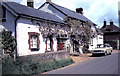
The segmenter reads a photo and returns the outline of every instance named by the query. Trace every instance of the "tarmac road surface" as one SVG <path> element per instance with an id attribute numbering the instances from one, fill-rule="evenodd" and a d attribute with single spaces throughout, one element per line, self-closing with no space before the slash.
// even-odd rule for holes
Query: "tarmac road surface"
<path id="1" fill-rule="evenodd" d="M 111 55 L 103 56 L 99 56 L 94 59 L 91 59 L 83 62 L 79 62 L 75 65 L 69 67 L 63 68 L 65 69 L 60 69 L 44 73 L 45 74 L 118 74 L 118 53 L 112 53 Z"/>

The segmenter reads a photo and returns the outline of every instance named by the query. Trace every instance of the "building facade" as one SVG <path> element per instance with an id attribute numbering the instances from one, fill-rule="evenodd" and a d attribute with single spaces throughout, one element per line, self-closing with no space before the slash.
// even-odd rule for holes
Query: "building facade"
<path id="1" fill-rule="evenodd" d="M 53 51 L 58 51 L 58 47 L 57 43 L 58 41 L 56 37 L 52 35 L 46 36 L 45 37 L 43 31 L 43 26 L 45 27 L 52 26 L 54 29 L 57 25 L 58 26 L 62 27 L 60 29 L 64 28 L 61 26 L 67 26 L 67 24 L 59 18 L 56 16 L 52 14 L 48 13 L 32 8 L 30 4 L 29 5 L 29 6 L 20 5 L 20 4 L 13 2 L 2 2 L 1 5 L 3 7 L 2 11 L 3 9 L 2 15 L 3 13 L 2 22 L 2 26 L 7 30 L 12 32 L 16 40 L 17 46 L 16 52 L 17 56 L 31 55 L 34 54 L 43 53 Z M 48 32 L 50 32 L 49 30 Z"/>
<path id="2" fill-rule="evenodd" d="M 87 28 L 87 27 L 91 29 L 94 33 L 95 36 L 90 39 L 91 43 L 90 41 L 89 44 L 86 44 L 90 47 L 88 48 L 91 49 L 97 47 L 97 44 L 103 44 L 103 34 L 100 34 L 96 27 L 96 24 L 94 23 L 90 20 L 84 16 L 82 12 L 83 12 L 83 9 L 81 8 L 76 8 L 76 12 L 70 10 L 64 7 L 58 5 L 52 2 L 50 1 L 52 0 L 47 0 L 49 1 L 46 1 L 43 5 L 38 8 L 38 9 L 49 13 L 54 14 L 58 17 L 65 21 L 66 17 L 68 20 L 67 24 L 68 23 L 69 25 L 69 22 L 73 22 L 75 23 L 69 26 L 74 26 L 72 27 L 73 29 L 75 25 L 77 28 L 77 25 L 82 27 L 82 29 Z M 81 43 L 79 39 L 81 38 L 78 36 L 77 36 L 75 37 L 77 41 L 73 41 L 73 48 L 77 48 L 77 46 L 80 42 Z M 89 25 L 89 24 L 86 24 L 88 22 L 90 23 L 90 28 Z M 82 34 L 84 33 L 80 33 L 80 35 Z M 74 32 L 77 31 L 76 29 Z M 73 49 L 72 49 L 73 51 L 75 50 Z M 79 30 L 81 30 L 80 28 Z M 85 24 L 87 25 L 84 25 Z"/>
<path id="3" fill-rule="evenodd" d="M 16 40 L 17 47 L 16 52 L 17 56 L 20 56 L 29 55 L 42 53 L 59 51 L 66 50 L 68 50 L 69 47 L 72 47 L 71 51 L 74 52 L 74 50 L 79 50 L 75 48 L 77 48 L 79 43 L 80 43 L 80 35 L 81 37 L 84 31 L 81 32 L 82 29 L 83 31 L 83 27 L 86 28 L 90 28 L 90 29 L 94 28 L 93 31 L 94 29 L 95 36 L 90 39 L 93 41 L 92 44 L 94 47 L 99 43 L 99 37 L 102 35 L 98 34 L 97 33 L 96 24 L 95 24 L 90 20 L 84 16 L 81 12 L 82 11 L 78 11 L 79 9 L 76 10 L 76 12 L 72 11 L 68 9 L 55 4 L 50 1 L 49 0 L 44 3 L 39 9 L 35 9 L 33 4 L 34 4 L 33 0 L 28 0 L 27 5 L 27 6 L 22 5 L 14 2 L 1 2 L 2 10 L 2 19 L 1 17 L 2 22 L 2 26 L 7 30 L 12 32 Z M 88 21 L 90 24 L 91 25 L 85 25 Z M 81 45 L 83 41 L 84 40 L 81 40 Z M 70 21 L 72 23 L 70 23 L 66 21 Z M 73 41 L 71 45 L 71 40 Z M 76 27 L 75 28 L 75 29 L 72 28 Z M 66 29 L 70 28 L 69 29 L 69 30 Z M 81 30 L 78 29 L 80 28 Z M 68 32 L 71 31 L 73 32 Z M 91 45 L 90 43 L 89 45 Z"/>
<path id="4" fill-rule="evenodd" d="M 101 31 L 102 31 L 104 35 L 103 34 L 104 38 L 104 43 L 106 43 L 110 44 L 113 48 L 114 49 L 120 49 L 120 28 L 113 24 L 115 23 L 111 20 L 110 21 L 110 25 L 105 24 L 107 23 L 104 19 L 104 24 L 102 28 L 101 27 Z"/>

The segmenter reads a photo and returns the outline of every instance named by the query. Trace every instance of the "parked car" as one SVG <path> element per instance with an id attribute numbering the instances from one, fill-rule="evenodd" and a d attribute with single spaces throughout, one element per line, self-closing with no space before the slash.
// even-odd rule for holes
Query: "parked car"
<path id="1" fill-rule="evenodd" d="M 98 54 L 102 54 L 107 55 L 112 53 L 113 48 L 108 44 L 101 44 L 96 46 L 98 47 L 94 49 L 92 49 L 90 50 L 92 54 L 93 55 Z"/>

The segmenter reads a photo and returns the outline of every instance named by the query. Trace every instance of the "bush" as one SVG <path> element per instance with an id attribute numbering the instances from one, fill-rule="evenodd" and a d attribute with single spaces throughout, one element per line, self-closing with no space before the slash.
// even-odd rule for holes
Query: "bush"
<path id="1" fill-rule="evenodd" d="M 24 61 L 17 59 L 17 61 L 13 61 L 15 60 L 9 58 L 5 58 L 3 61 L 3 66 L 2 64 L 3 69 L 2 70 L 3 74 L 37 74 L 49 71 L 63 67 L 71 64 L 74 63 L 72 59 L 69 58 L 69 59 L 58 60 L 46 62 L 35 61 L 33 62 L 32 60 Z"/>
<path id="2" fill-rule="evenodd" d="M 15 40 L 14 36 L 12 36 L 12 32 L 10 31 L 6 31 L 4 28 L 1 33 L 1 37 L 0 35 L 2 45 L 4 45 L 2 47 L 4 51 L 4 53 L 9 54 L 11 56 L 13 56 L 13 53 L 16 47 Z"/>

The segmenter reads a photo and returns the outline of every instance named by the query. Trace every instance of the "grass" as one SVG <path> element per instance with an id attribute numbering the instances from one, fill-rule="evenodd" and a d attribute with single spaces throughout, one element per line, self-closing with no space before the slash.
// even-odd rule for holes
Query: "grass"
<path id="1" fill-rule="evenodd" d="M 2 64 L 3 69 L 2 70 L 3 74 L 38 74 L 49 71 L 63 67 L 64 67 L 73 63 L 75 62 L 73 60 L 69 58 L 69 59 L 58 60 L 46 62 L 34 61 L 34 62 L 31 60 L 26 61 L 22 61 L 18 59 L 17 60 L 16 62 L 12 61 L 14 60 L 12 59 L 7 58 L 3 60 L 3 66 Z"/>

